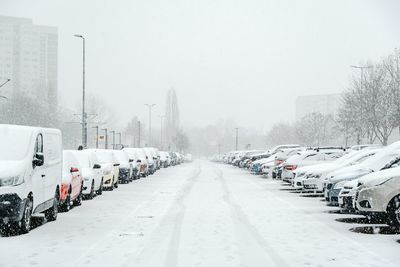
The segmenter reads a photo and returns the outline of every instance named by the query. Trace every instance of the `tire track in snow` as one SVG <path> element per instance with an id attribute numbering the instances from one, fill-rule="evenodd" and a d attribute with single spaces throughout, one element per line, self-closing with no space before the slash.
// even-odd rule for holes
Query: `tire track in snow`
<path id="1" fill-rule="evenodd" d="M 172 225 L 171 229 L 168 233 L 169 237 L 167 241 L 167 251 L 163 266 L 173 267 L 178 266 L 178 258 L 180 242 L 181 230 L 186 208 L 184 204 L 185 199 L 186 199 L 202 171 L 200 164 L 197 164 L 196 168 L 193 173 L 179 192 L 176 198 L 171 205 L 152 233 L 148 243 L 144 246 L 142 250 L 128 258 L 122 266 L 132 266 L 133 261 L 135 266 L 159 266 L 159 264 L 155 265 L 154 261 L 159 262 L 163 252 L 162 253 L 163 246 L 166 241 L 165 233 L 165 229 Z M 157 257 L 153 256 L 157 255 Z"/>
<path id="2" fill-rule="evenodd" d="M 248 262 L 244 262 L 245 266 L 271 266 L 272 263 L 276 266 L 283 267 L 289 266 L 286 262 L 272 247 L 262 236 L 259 232 L 256 227 L 252 225 L 249 219 L 243 210 L 241 206 L 234 202 L 231 197 L 231 193 L 228 186 L 225 177 L 224 179 L 223 171 L 213 164 L 212 166 L 216 172 L 218 180 L 222 187 L 224 195 L 223 196 L 224 201 L 231 207 L 232 217 L 237 227 L 242 239 L 252 239 L 246 241 L 256 244 L 268 257 L 267 259 L 259 255 L 255 254 L 251 248 L 246 251 L 241 251 L 244 252 L 243 259 Z M 245 255 L 249 253 L 252 255 Z"/>

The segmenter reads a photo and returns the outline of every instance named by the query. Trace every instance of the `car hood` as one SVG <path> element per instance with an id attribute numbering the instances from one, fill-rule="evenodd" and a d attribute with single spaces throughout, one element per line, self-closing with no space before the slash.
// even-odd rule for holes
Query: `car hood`
<path id="1" fill-rule="evenodd" d="M 367 167 L 362 164 L 356 164 L 358 165 L 353 165 L 341 168 L 337 170 L 331 171 L 333 172 L 328 173 L 327 177 L 330 178 L 333 176 L 334 177 L 335 177 L 344 173 L 346 173 L 359 170 L 363 170 L 368 169 Z"/>
<path id="2" fill-rule="evenodd" d="M 363 185 L 367 187 L 376 186 L 393 177 L 400 177 L 400 167 L 395 167 L 397 168 L 392 168 L 376 172 L 371 173 L 360 178 L 358 182 Z"/>
<path id="3" fill-rule="evenodd" d="M 24 170 L 24 161 L 0 161 L 0 177 L 7 177 L 11 176 L 20 175 Z"/>
<path id="4" fill-rule="evenodd" d="M 340 174 L 336 175 L 332 178 L 333 177 L 329 177 L 329 178 L 332 183 L 336 183 L 342 181 L 349 180 L 353 180 L 361 177 L 370 173 L 373 171 L 367 168 L 356 168 L 358 169 L 349 170 L 346 172 L 341 172 Z"/>
<path id="5" fill-rule="evenodd" d="M 273 162 L 274 160 L 274 158 L 272 157 L 267 157 L 269 158 L 265 158 L 254 161 L 253 164 L 264 164 L 269 162 Z"/>
<path id="6" fill-rule="evenodd" d="M 81 174 L 83 178 L 92 177 L 93 175 L 93 170 L 90 168 L 81 168 Z"/>
<path id="7" fill-rule="evenodd" d="M 314 173 L 319 173 L 326 172 L 326 170 L 329 170 L 336 167 L 336 164 L 330 163 L 320 163 L 318 164 L 306 166 L 301 167 L 296 170 L 297 172 Z"/>

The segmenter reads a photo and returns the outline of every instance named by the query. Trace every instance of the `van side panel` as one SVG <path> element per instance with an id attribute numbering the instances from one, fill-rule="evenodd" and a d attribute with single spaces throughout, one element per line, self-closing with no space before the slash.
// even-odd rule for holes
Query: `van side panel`
<path id="1" fill-rule="evenodd" d="M 57 186 L 60 188 L 62 179 L 62 139 L 61 132 L 57 130 L 43 129 L 44 158 L 45 160 L 44 166 L 46 170 L 44 179 L 45 187 L 45 201 L 53 200 Z"/>

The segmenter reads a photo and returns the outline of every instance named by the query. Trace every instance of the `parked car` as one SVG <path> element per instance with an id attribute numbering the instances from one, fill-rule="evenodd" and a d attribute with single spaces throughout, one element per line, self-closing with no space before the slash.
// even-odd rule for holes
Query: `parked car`
<path id="1" fill-rule="evenodd" d="M 327 183 L 325 196 L 330 205 L 338 205 L 338 200 L 339 194 L 343 187 L 344 183 L 348 181 L 357 179 L 372 172 L 376 172 L 382 170 L 390 168 L 392 165 L 397 164 L 400 160 L 400 141 L 392 144 L 383 149 L 363 162 L 362 163 L 346 167 L 328 174 L 327 175 Z"/>
<path id="2" fill-rule="evenodd" d="M 72 206 L 77 206 L 81 205 L 82 201 L 83 191 L 83 180 L 80 169 L 80 166 L 77 159 L 73 153 L 68 150 L 63 150 L 63 168 L 61 189 L 60 200 L 59 206 L 60 210 L 66 212 L 70 210 Z"/>
<path id="3" fill-rule="evenodd" d="M 168 152 L 162 151 L 160 151 L 160 162 L 162 167 L 165 168 L 169 167 L 171 163 L 171 160 Z"/>
<path id="4" fill-rule="evenodd" d="M 62 173 L 62 136 L 59 130 L 53 129 L 12 125 L 0 125 L 0 223 L 4 227 L 8 228 L 14 231 L 18 230 L 22 233 L 26 233 L 30 231 L 31 227 L 31 217 L 44 213 L 45 217 L 48 221 L 53 221 L 57 219 Z"/>
<path id="5" fill-rule="evenodd" d="M 136 175 L 133 170 L 136 170 L 136 162 L 134 162 L 134 159 L 130 159 L 128 155 L 125 151 L 121 150 L 113 150 L 113 153 L 116 160 L 120 165 L 119 164 L 119 169 L 118 182 L 121 183 L 128 183 L 134 180 L 134 179 Z"/>
<path id="6" fill-rule="evenodd" d="M 138 176 L 140 177 L 144 177 L 148 176 L 148 162 L 146 158 L 146 154 L 145 154 L 143 149 L 141 148 L 124 148 L 123 151 L 125 151 L 129 156 L 131 158 L 135 160 L 136 160 L 138 172 Z"/>
<path id="7" fill-rule="evenodd" d="M 319 148 L 311 149 L 300 152 L 293 156 L 289 158 L 283 163 L 283 167 L 281 177 L 282 175 L 282 180 L 291 184 L 294 177 L 294 171 L 300 167 L 313 165 L 325 162 L 332 161 L 339 158 L 345 154 L 346 150 L 342 148 L 334 148 L 328 147 L 330 148 Z"/>
<path id="8" fill-rule="evenodd" d="M 297 170 L 296 176 L 294 180 L 293 186 L 296 188 L 303 188 L 306 190 L 311 190 L 315 192 L 324 192 L 326 184 L 327 178 L 327 174 L 332 172 L 349 166 L 358 164 L 364 161 L 379 152 L 379 149 L 366 149 L 361 150 L 351 151 L 347 154 L 331 162 L 327 163 L 314 165 L 310 166 Z"/>
<path id="9" fill-rule="evenodd" d="M 360 213 L 367 215 L 382 216 L 382 215 L 387 218 L 387 223 L 392 226 L 400 228 L 400 169 L 398 163 L 396 167 L 367 175 L 359 179 L 355 199 L 356 207 Z"/>
<path id="10" fill-rule="evenodd" d="M 101 196 L 103 189 L 103 169 L 96 155 L 93 151 L 85 150 L 80 151 L 76 150 L 77 151 L 71 151 L 75 156 L 80 166 L 81 174 L 83 178 L 83 194 L 84 198 L 88 199 L 92 199 L 96 194 Z"/>
<path id="11" fill-rule="evenodd" d="M 103 189 L 110 190 L 111 192 L 114 188 L 118 188 L 119 167 L 119 163 L 114 156 L 112 150 L 100 149 L 89 149 L 86 151 L 90 151 L 96 154 L 100 164 L 104 170 L 103 175 Z"/>

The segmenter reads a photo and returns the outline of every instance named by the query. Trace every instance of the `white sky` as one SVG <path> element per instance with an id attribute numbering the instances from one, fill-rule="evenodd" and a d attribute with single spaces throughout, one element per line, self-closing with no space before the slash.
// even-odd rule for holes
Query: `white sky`
<path id="1" fill-rule="evenodd" d="M 333 1 L 265 0 L 194 0 L 142 0 L 85 1 L 81 0 L 0 0 L 0 15 L 32 18 L 34 23 L 59 27 L 59 89 L 62 102 L 75 108 L 81 95 L 81 42 L 71 35 L 79 32 L 87 37 L 87 87 L 89 91 L 106 99 L 120 117 L 122 124 L 135 114 L 147 120 L 147 110 L 143 103 L 157 103 L 154 115 L 163 114 L 166 92 L 172 86 L 177 92 L 182 121 L 186 125 L 203 125 L 214 122 L 219 118 L 234 118 L 240 126 L 247 126 L 265 129 L 280 120 L 290 121 L 295 119 L 295 100 L 298 95 L 341 92 L 346 86 L 349 77 L 353 71 L 348 66 L 369 59 L 378 59 L 400 46 L 400 0 L 337 0 Z"/>

